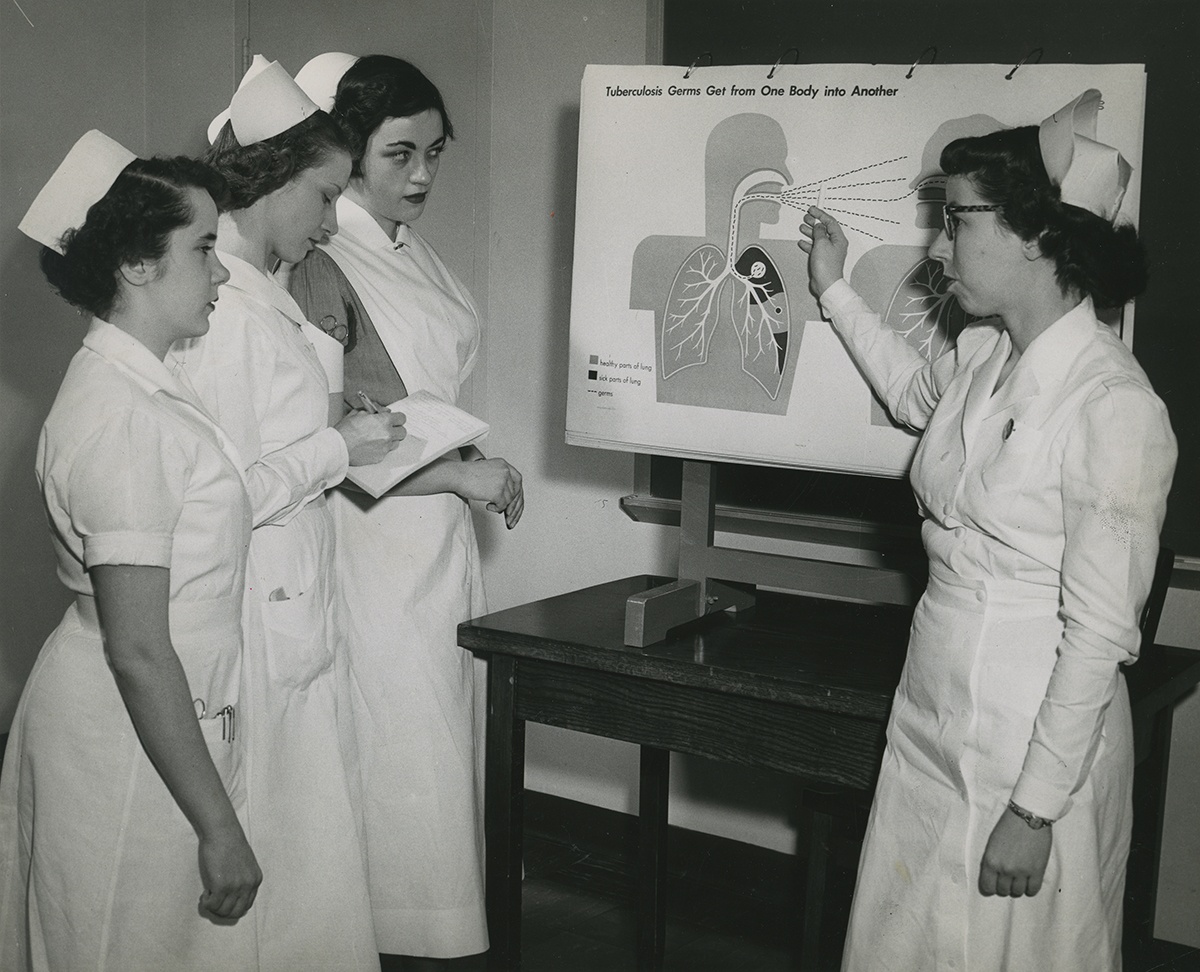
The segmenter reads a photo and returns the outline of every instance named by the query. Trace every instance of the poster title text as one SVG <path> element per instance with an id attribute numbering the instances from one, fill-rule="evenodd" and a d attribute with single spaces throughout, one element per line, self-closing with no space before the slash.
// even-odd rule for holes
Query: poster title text
<path id="1" fill-rule="evenodd" d="M 878 85 L 871 87 L 854 85 L 848 90 L 842 87 L 809 85 L 802 87 L 794 84 L 783 86 L 765 84 L 756 88 L 732 84 L 728 85 L 687 86 L 677 85 L 628 88 L 615 85 L 605 85 L 606 97 L 686 97 L 768 97 L 791 98 L 844 97 L 895 97 L 900 89 Z"/>

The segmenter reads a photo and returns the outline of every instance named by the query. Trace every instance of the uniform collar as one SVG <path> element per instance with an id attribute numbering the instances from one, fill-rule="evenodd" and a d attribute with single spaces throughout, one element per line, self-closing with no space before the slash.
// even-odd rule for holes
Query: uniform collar
<path id="1" fill-rule="evenodd" d="M 84 347 L 114 367 L 152 398 L 160 394 L 175 400 L 199 417 L 210 430 L 218 444 L 239 474 L 244 480 L 244 465 L 236 449 L 205 407 L 187 375 L 181 356 L 177 352 L 179 341 L 169 351 L 162 361 L 143 344 L 124 330 L 99 318 L 93 318 L 82 343 Z"/>
<path id="2" fill-rule="evenodd" d="M 161 391 L 199 407 L 199 400 L 189 384 L 182 382 L 170 366 L 176 361 L 169 353 L 166 362 L 156 357 L 146 346 L 122 329 L 103 320 L 94 318 L 83 341 L 83 345 L 117 367 L 151 395 Z"/>
<path id="3" fill-rule="evenodd" d="M 351 237 L 368 248 L 384 250 L 401 251 L 412 244 L 412 232 L 408 224 L 399 224 L 395 242 L 389 237 L 370 214 L 361 206 L 343 194 L 338 200 L 337 205 L 339 236 Z"/>
<path id="4" fill-rule="evenodd" d="M 1063 380 L 1077 357 L 1093 338 L 1099 325 L 1091 298 L 1087 297 L 1052 324 L 1030 343 L 1017 366 L 1030 372 L 1042 386 Z"/>
<path id="5" fill-rule="evenodd" d="M 1011 352 L 1011 339 L 1007 331 L 1000 329 L 990 352 L 978 367 L 973 369 L 963 406 L 962 426 L 965 446 L 972 431 L 983 418 L 995 412 L 1001 406 L 999 402 L 1000 394 L 995 392 L 996 381 Z M 1010 375 L 1009 384 L 1013 381 Z"/>
<path id="6" fill-rule="evenodd" d="M 991 398 L 985 414 L 990 415 L 1036 396 L 1041 390 L 1064 380 L 1078 356 L 1095 336 L 1098 325 L 1091 299 L 1086 298 L 1049 326 L 1031 342 L 1019 359 L 1007 381 Z"/>
<path id="7" fill-rule="evenodd" d="M 223 285 L 241 292 L 250 298 L 277 310 L 298 326 L 303 326 L 306 319 L 304 314 L 296 302 L 286 290 L 257 268 L 240 258 L 222 250 L 218 247 L 218 251 L 221 262 L 230 273 L 230 279 Z"/>

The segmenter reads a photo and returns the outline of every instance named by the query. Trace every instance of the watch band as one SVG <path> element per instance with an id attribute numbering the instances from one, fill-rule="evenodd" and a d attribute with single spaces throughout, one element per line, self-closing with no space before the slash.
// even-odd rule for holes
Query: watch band
<path id="1" fill-rule="evenodd" d="M 1054 820 L 1038 816 L 1009 800 L 1008 809 L 1020 818 L 1032 829 L 1036 830 L 1051 827 L 1054 822 Z"/>

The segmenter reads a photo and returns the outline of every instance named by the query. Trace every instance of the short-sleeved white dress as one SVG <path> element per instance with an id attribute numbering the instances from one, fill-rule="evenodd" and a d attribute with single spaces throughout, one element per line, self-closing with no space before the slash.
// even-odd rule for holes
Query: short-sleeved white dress
<path id="1" fill-rule="evenodd" d="M 0 968 L 7 970 L 196 970 L 256 968 L 256 939 L 253 922 L 217 923 L 201 916 L 197 837 L 142 747 L 106 660 L 88 570 L 99 565 L 140 565 L 170 568 L 170 629 L 216 769 L 244 823 L 244 786 L 239 743 L 229 730 L 228 706 L 240 713 L 241 614 L 251 518 L 236 454 L 186 383 L 136 340 L 109 323 L 95 320 L 69 368 L 41 435 L 37 469 L 49 517 L 60 578 L 77 598 L 40 652 L 18 705 L 0 782 Z"/>

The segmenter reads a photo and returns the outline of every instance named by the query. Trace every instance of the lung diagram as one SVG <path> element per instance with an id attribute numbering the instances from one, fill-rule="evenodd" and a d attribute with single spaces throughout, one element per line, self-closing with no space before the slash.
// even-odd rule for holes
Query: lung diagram
<path id="1" fill-rule="evenodd" d="M 715 329 L 727 326 L 736 336 L 740 350 L 742 372 L 772 400 L 778 398 L 787 361 L 790 316 L 784 281 L 769 253 L 757 245 L 747 246 L 734 260 L 712 243 L 697 247 L 680 266 L 667 297 L 661 328 L 662 375 L 665 380 L 686 368 L 706 364 Z"/>

